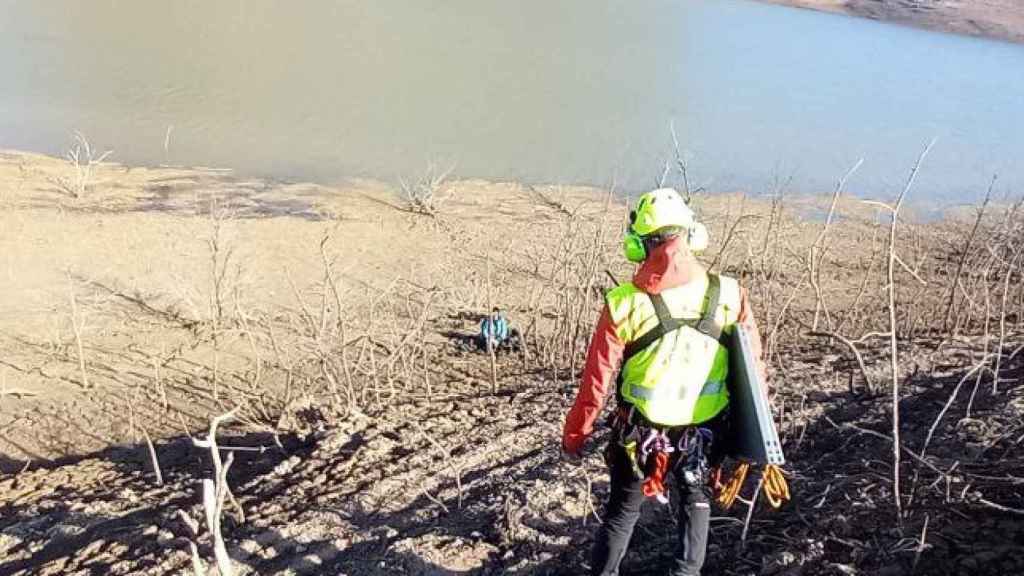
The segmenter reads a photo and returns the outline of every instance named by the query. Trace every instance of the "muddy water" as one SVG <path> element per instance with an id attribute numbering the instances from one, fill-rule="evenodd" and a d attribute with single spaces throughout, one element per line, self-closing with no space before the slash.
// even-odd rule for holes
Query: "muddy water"
<path id="1" fill-rule="evenodd" d="M 733 0 L 594 2 L 588 0 L 492 2 L 449 0 L 443 2 L 222 0 L 115 0 L 31 2 L 0 0 L 0 146 L 59 153 L 77 128 L 123 162 L 219 165 L 254 174 L 328 181 L 358 174 L 389 178 L 421 171 L 426 162 L 457 163 L 459 175 L 561 182 L 617 183 L 626 190 L 652 184 L 673 149 L 667 125 L 673 120 L 696 182 L 717 189 L 765 190 L 773 180 L 791 177 L 796 190 L 822 190 L 861 156 L 867 162 L 850 187 L 866 194 L 889 194 L 900 186 L 919 149 L 934 136 L 940 139 L 919 181 L 918 195 L 949 200 L 979 194 L 993 173 L 1000 173 L 1001 189 L 1024 190 L 1024 47 L 890 26 L 869 21 Z"/>

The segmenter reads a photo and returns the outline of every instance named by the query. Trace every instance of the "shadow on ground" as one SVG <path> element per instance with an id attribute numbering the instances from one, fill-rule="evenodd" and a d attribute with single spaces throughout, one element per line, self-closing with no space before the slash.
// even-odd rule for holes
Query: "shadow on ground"
<path id="1" fill-rule="evenodd" d="M 230 481 L 247 518 L 240 523 L 230 509 L 224 515 L 230 553 L 247 574 L 582 574 L 607 490 L 605 469 L 594 454 L 579 468 L 560 461 L 557 452 L 558 425 L 574 386 L 552 385 L 525 371 L 522 386 L 489 394 L 471 386 L 440 401 L 411 402 L 385 413 L 353 417 L 305 439 L 289 438 L 281 451 L 264 434 L 224 438 L 223 445 L 269 448 L 262 451 L 237 451 Z M 902 493 L 904 516 L 897 523 L 892 485 L 891 419 L 888 398 L 860 396 L 820 385 L 821 362 L 810 357 L 806 363 L 808 378 L 794 376 L 791 389 L 780 391 L 787 404 L 802 407 L 783 423 L 793 501 L 777 512 L 758 501 L 745 543 L 740 541 L 746 509 L 741 505 L 715 518 L 706 574 L 906 574 L 917 561 L 917 574 L 1008 574 L 1024 572 L 1024 534 L 1018 519 L 981 501 L 1019 508 L 1024 464 L 1018 454 L 1024 399 L 1024 369 L 1019 362 L 1005 367 L 1003 387 L 993 395 L 984 384 L 974 396 L 969 419 L 965 417 L 974 382 L 949 399 L 967 370 L 918 370 L 904 382 Z M 156 487 L 144 445 L 115 448 L 12 475 L 0 482 L 0 574 L 123 574 L 182 570 L 188 568 L 187 532 L 177 510 L 200 520 L 198 478 L 209 470 L 208 455 L 178 440 L 157 446 L 166 484 Z M 664 574 L 675 542 L 674 513 L 649 503 L 623 567 L 622 574 Z M 200 555 L 211 558 L 209 539 L 200 538 Z M 935 435 L 923 456 L 924 441 L 934 424 Z M 24 464 L 9 459 L 3 464 L 19 468 Z"/>

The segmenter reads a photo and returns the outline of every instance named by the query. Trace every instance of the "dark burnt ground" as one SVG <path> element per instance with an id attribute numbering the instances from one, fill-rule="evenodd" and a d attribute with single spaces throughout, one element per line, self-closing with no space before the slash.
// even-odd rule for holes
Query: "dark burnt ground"
<path id="1" fill-rule="evenodd" d="M 266 448 L 265 452 L 237 451 L 230 481 L 246 516 L 241 523 L 230 508 L 224 514 L 228 546 L 243 573 L 274 574 L 582 574 L 606 490 L 606 473 L 597 453 L 603 430 L 582 468 L 559 461 L 557 447 L 562 420 L 576 385 L 563 374 L 528 370 L 516 355 L 499 360 L 500 391 L 491 393 L 487 357 L 451 348 L 441 353 L 448 377 L 431 399 L 416 398 L 341 420 L 312 406 L 302 412 L 281 451 L 268 436 L 225 434 L 221 444 Z M 993 395 L 990 377 L 983 380 L 966 415 L 975 379 L 967 379 L 938 426 L 923 459 L 919 456 L 930 427 L 974 361 L 968 348 L 982 349 L 978 341 L 944 346 L 923 340 L 903 350 L 902 438 L 905 449 L 902 469 L 905 516 L 897 523 L 893 500 L 890 396 L 853 395 L 848 387 L 849 360 L 808 343 L 782 351 L 774 376 L 793 501 L 780 511 L 771 511 L 759 499 L 745 544 L 739 541 L 747 508 L 741 504 L 716 518 L 706 574 L 909 574 L 919 548 L 917 574 L 1012 574 L 1024 572 L 1024 526 L 1019 516 L 992 507 L 1024 508 L 1024 419 L 1024 370 L 1020 355 L 1004 365 L 999 390 Z M 200 520 L 198 483 L 209 468 L 208 455 L 181 440 L 158 445 L 166 483 L 155 486 L 143 445 L 112 449 L 51 469 L 29 471 L 0 479 L 0 574 L 178 574 L 189 568 L 187 533 L 178 509 Z M 662 574 L 674 541 L 671 510 L 651 503 L 639 527 L 623 574 Z M 887 391 L 884 345 L 876 345 L 865 358 L 880 390 Z M 207 538 L 199 542 L 203 558 L 212 558 Z M 756 480 L 751 477 L 744 492 L 749 498 Z"/>

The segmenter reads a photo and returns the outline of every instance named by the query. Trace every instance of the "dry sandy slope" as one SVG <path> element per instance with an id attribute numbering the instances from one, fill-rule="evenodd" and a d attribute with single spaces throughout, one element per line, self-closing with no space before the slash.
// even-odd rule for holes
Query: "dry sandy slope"
<path id="1" fill-rule="evenodd" d="M 293 404 L 280 424 L 279 447 L 265 429 L 230 428 L 221 443 L 258 449 L 238 452 L 230 481 L 246 514 L 243 523 L 227 513 L 226 532 L 230 552 L 248 574 L 355 574 L 578 573 L 585 562 L 607 480 L 597 453 L 580 469 L 558 461 L 556 438 L 575 386 L 568 365 L 510 354 L 497 361 L 498 391 L 492 394 L 488 358 L 462 349 L 456 336 L 473 330 L 475 314 L 487 308 L 486 262 L 491 261 L 496 282 L 491 299 L 507 306 L 520 326 L 559 311 L 548 304 L 531 309 L 533 286 L 550 286 L 547 255 L 594 239 L 566 223 L 570 211 L 591 222 L 610 212 L 608 246 L 614 252 L 623 207 L 591 191 L 547 188 L 537 192 L 515 184 L 458 182 L 438 219 L 407 214 L 389 188 L 368 182 L 333 188 L 243 180 L 216 173 L 103 166 L 93 195 L 73 202 L 49 184 L 66 166 L 53 159 L 11 153 L 0 161 L 2 334 L 0 356 L 7 392 L 0 400 L 0 523 L 0 574 L 178 574 L 188 566 L 187 533 L 178 510 L 200 519 L 198 479 L 209 470 L 208 456 L 183 439 L 178 414 L 193 431 L 224 408 L 211 399 L 211 239 L 218 236 L 233 249 L 225 306 L 246 310 L 270 327 L 300 323 L 302 306 L 318 308 L 325 253 L 343 281 L 345 300 L 355 311 L 386 295 L 400 309 L 436 289 L 450 300 L 426 315 L 423 344 L 432 394 L 407 383 L 373 382 L 392 402 L 368 400 L 359 414 L 339 418 L 326 403 Z M 728 574 L 897 574 L 907 571 L 926 517 L 929 529 L 918 572 L 924 574 L 1007 574 L 1021 571 L 1020 523 L 981 504 L 974 493 L 1006 505 L 1024 507 L 1014 476 L 1024 475 L 1019 453 L 1024 397 L 1021 358 L 1004 366 L 1006 384 L 998 396 L 981 390 L 970 418 L 964 418 L 964 393 L 930 446 L 928 462 L 948 475 L 906 460 L 904 478 L 918 477 L 913 513 L 898 530 L 892 516 L 889 457 L 887 402 L 850 390 L 857 369 L 842 349 L 803 337 L 782 340 L 772 362 L 781 430 L 789 458 L 795 502 L 779 513 L 756 512 L 747 548 L 738 548 L 743 506 L 717 519 L 709 569 Z M 924 334 L 904 349 L 904 443 L 915 452 L 981 343 L 965 337 L 937 348 Z M 710 257 L 742 273 L 763 260 L 760 244 L 737 219 L 764 224 L 765 202 L 733 196 L 700 199 L 714 236 L 730 248 Z M 831 287 L 854 284 L 870 254 L 870 235 L 856 209 L 845 210 L 842 231 L 832 242 L 841 266 L 829 266 Z M 627 567 L 633 574 L 663 572 L 673 522 L 667 509 L 651 508 Z M 799 242 L 786 249 L 801 253 L 820 227 L 820 202 L 793 200 L 786 210 L 814 217 L 779 223 L 780 234 Z M 219 356 L 221 371 L 250 378 L 245 335 L 229 329 Z M 81 387 L 69 292 L 76 294 L 91 389 Z M 154 358 L 169 389 L 170 409 L 127 401 L 153 392 Z M 884 382 L 887 357 L 880 340 L 862 346 L 870 377 Z M 154 435 L 166 482 L 158 487 L 138 432 L 144 426 Z M 417 317 L 378 310 L 360 322 L 387 315 L 399 337 Z M 210 219 L 212 197 L 229 209 L 228 219 Z M 204 536 L 200 553 L 211 556 Z M 916 267 L 917 254 L 903 254 Z"/>
<path id="2" fill-rule="evenodd" d="M 133 439 L 136 419 L 155 437 L 181 432 L 180 419 L 150 413 L 133 415 L 127 403 L 158 380 L 168 383 L 168 400 L 190 425 L 204 422 L 221 408 L 204 398 L 213 352 L 206 324 L 216 315 L 213 294 L 219 290 L 226 317 L 242 312 L 287 325 L 302 307 L 319 311 L 325 256 L 330 261 L 346 307 L 356 320 L 367 304 L 431 287 L 446 291 L 455 311 L 483 309 L 480 269 L 485 249 L 509 253 L 559 217 L 556 209 L 538 204 L 535 193 L 517 185 L 470 181 L 454 183 L 446 191 L 445 219 L 440 221 L 402 211 L 393 190 L 377 182 L 355 182 L 336 187 L 244 180 L 225 173 L 169 168 L 142 168 L 103 164 L 86 198 L 73 200 L 55 184 L 70 171 L 65 162 L 43 156 L 10 152 L 0 155 L 0 360 L 0 425 L 1 470 L 17 468 L 25 462 L 86 453 Z M 249 363 L 249 344 L 236 329 L 218 343 L 225 373 Z M 587 190 L 561 188 L 550 192 L 582 213 L 604 210 L 602 197 Z M 494 299 L 507 307 L 522 303 L 522 295 L 511 285 L 495 288 Z M 80 329 L 89 390 L 84 387 L 74 326 Z M 213 277 L 223 275 L 222 286 L 215 290 Z M 216 264 L 212 241 L 220 245 Z"/>
<path id="3" fill-rule="evenodd" d="M 936 30 L 1024 43 L 1024 4 L 1016 0 L 761 0 L 778 4 L 845 14 Z"/>
<path id="4" fill-rule="evenodd" d="M 155 437 L 182 433 L 181 418 L 151 413 L 151 406 L 128 406 L 158 381 L 168 385 L 167 400 L 191 427 L 224 410 L 205 397 L 214 362 L 209 324 L 216 314 L 213 293 L 220 292 L 225 316 L 243 312 L 288 325 L 302 309 L 320 307 L 325 257 L 330 260 L 348 313 L 366 312 L 366 304 L 435 287 L 444 292 L 451 314 L 476 313 L 487 308 L 483 255 L 494 253 L 495 285 L 489 298 L 506 308 L 535 314 L 537 266 L 565 247 L 559 243 L 585 244 L 590 241 L 564 226 L 568 211 L 593 220 L 608 214 L 608 242 L 616 244 L 623 207 L 597 191 L 567 187 L 530 188 L 511 183 L 463 181 L 449 185 L 441 219 L 408 214 L 392 189 L 380 183 L 362 181 L 334 187 L 240 179 L 226 173 L 170 168 L 144 168 L 105 164 L 96 169 L 95 182 L 84 199 L 70 198 L 55 184 L 71 170 L 65 162 L 44 156 L 10 152 L 0 155 L 0 357 L 0 427 L 1 470 L 18 469 L 24 462 L 83 454 L 134 439 L 141 424 Z M 739 213 L 764 209 L 765 202 L 736 195 L 705 200 L 708 223 L 724 232 Z M 250 360 L 248 341 L 236 329 L 218 343 L 222 371 L 243 369 Z M 79 328 L 89 390 L 84 387 L 75 327 Z M 214 288 L 214 277 L 223 275 L 222 287 Z M 614 258 L 609 266 L 623 268 L 622 259 Z M 212 242 L 220 246 L 215 263 Z"/>

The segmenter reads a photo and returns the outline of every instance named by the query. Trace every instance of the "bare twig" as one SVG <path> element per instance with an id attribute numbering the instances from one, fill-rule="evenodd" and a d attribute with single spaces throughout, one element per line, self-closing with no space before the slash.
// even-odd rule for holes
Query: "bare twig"
<path id="1" fill-rule="evenodd" d="M 498 393 L 497 367 L 496 362 L 496 349 L 497 344 L 495 336 L 496 329 L 495 322 L 497 320 L 490 316 L 494 314 L 491 271 L 491 260 L 489 251 L 486 258 L 486 280 L 487 312 L 489 319 L 485 325 L 488 329 L 486 330 L 484 335 L 490 364 L 491 388 L 492 393 Z"/>
<path id="2" fill-rule="evenodd" d="M 66 271 L 68 286 L 69 298 L 72 312 L 71 319 L 72 326 L 75 337 L 81 381 L 82 385 L 87 389 L 92 387 L 88 377 L 85 355 L 83 344 L 82 333 L 84 321 L 82 320 L 79 312 L 77 299 L 75 294 L 73 282 L 70 271 Z"/>
<path id="3" fill-rule="evenodd" d="M 1005 344 L 1006 336 L 1007 301 L 1009 290 L 1010 281 L 1014 273 L 1014 266 L 1019 260 L 1024 250 L 1024 245 L 1015 251 L 1014 257 L 1008 266 L 1004 276 L 1003 282 L 999 321 L 999 337 L 993 377 L 992 394 L 995 395 L 998 391 L 1002 366 L 1003 348 Z"/>
<path id="4" fill-rule="evenodd" d="M 675 130 L 674 119 L 670 121 L 669 127 L 673 142 L 675 155 L 675 159 L 681 175 L 684 187 L 684 194 L 685 200 L 688 204 L 692 199 L 690 185 L 689 186 L 688 168 L 687 164 L 681 152 L 678 138 Z"/>
<path id="5" fill-rule="evenodd" d="M 832 223 L 839 198 L 848 180 L 863 164 L 865 159 L 861 158 L 838 180 L 834 191 L 826 218 L 821 230 L 810 250 L 809 267 L 809 279 L 815 291 L 816 299 L 812 330 L 818 330 L 819 315 L 823 307 L 823 298 L 820 283 L 820 271 L 827 250 L 826 239 L 829 228 Z M 829 322 L 831 327 L 831 318 Z"/>
<path id="6" fill-rule="evenodd" d="M 759 477 L 755 490 L 749 504 L 746 516 L 744 521 L 743 528 L 741 535 L 741 543 L 745 548 L 748 533 L 754 511 L 763 485 L 764 479 L 763 477 Z"/>
<path id="7" fill-rule="evenodd" d="M 77 200 L 85 197 L 92 182 L 94 168 L 112 154 L 113 150 L 108 150 L 94 158 L 94 150 L 84 135 L 77 130 L 74 134 L 74 143 L 65 153 L 65 158 L 72 168 L 73 173 L 71 178 L 57 177 L 56 183 L 64 193 Z"/>
<path id="8" fill-rule="evenodd" d="M 926 546 L 927 532 L 930 516 L 926 514 L 924 523 L 921 535 L 919 539 L 918 546 L 915 552 L 911 573 L 916 571 L 922 553 Z"/>
<path id="9" fill-rule="evenodd" d="M 983 497 L 978 497 L 977 502 L 985 506 L 1002 512 L 1020 516 L 1024 516 L 1024 509 L 1019 509 L 1001 505 L 988 500 Z"/>
<path id="10" fill-rule="evenodd" d="M 929 430 L 920 452 L 920 457 L 923 459 L 934 433 L 945 415 L 955 400 L 962 386 L 973 374 L 987 365 L 992 355 L 988 354 L 983 357 L 976 365 L 961 378 L 953 390 L 944 406 L 937 416 Z"/>
<path id="11" fill-rule="evenodd" d="M 950 291 L 943 322 L 944 328 L 949 329 L 949 322 L 953 309 L 956 293 L 956 288 L 959 284 L 959 280 L 963 272 L 967 259 L 983 218 L 986 209 L 991 199 L 993 188 L 998 176 L 994 174 L 991 180 L 984 199 L 978 211 L 977 216 L 972 229 L 963 247 L 953 280 L 950 284 Z"/>
<path id="12" fill-rule="evenodd" d="M 902 508 L 900 486 L 900 449 L 899 402 L 899 378 L 896 311 L 896 285 L 894 275 L 894 270 L 896 262 L 896 252 L 895 248 L 898 216 L 906 196 L 915 180 L 922 162 L 935 143 L 934 138 L 925 148 L 918 157 L 904 187 L 891 210 L 891 222 L 889 239 L 888 280 L 888 305 L 889 311 L 892 387 L 892 401 L 893 457 L 894 500 L 896 512 L 897 522 L 902 522 Z"/>
<path id="13" fill-rule="evenodd" d="M 860 352 L 854 343 L 850 340 L 841 335 L 835 333 L 822 331 L 812 331 L 807 334 L 811 336 L 823 337 L 835 339 L 846 345 L 853 353 L 865 382 L 866 387 L 869 393 L 874 393 L 875 388 L 868 374 L 864 361 Z"/>
<path id="14" fill-rule="evenodd" d="M 154 472 L 156 479 L 157 486 L 163 486 L 163 479 L 161 469 L 154 445 L 148 432 L 145 428 L 142 428 L 143 436 L 146 442 Z"/>
<path id="15" fill-rule="evenodd" d="M 399 178 L 399 184 L 406 197 L 407 204 L 406 211 L 428 216 L 435 217 L 440 206 L 447 198 L 440 195 L 446 182 L 455 170 L 454 162 L 447 169 L 438 170 L 434 164 L 430 164 L 422 175 L 414 182 L 406 182 L 403 178 Z"/>
<path id="16" fill-rule="evenodd" d="M 840 429 L 849 429 L 881 439 L 891 443 L 894 445 L 896 444 L 892 437 L 876 431 L 860 427 L 850 423 L 838 424 L 832 420 L 829 416 L 825 416 L 825 420 L 834 427 Z M 906 447 L 901 447 L 901 450 L 914 459 L 927 467 L 941 476 L 947 474 Z"/>
<path id="17" fill-rule="evenodd" d="M 217 429 L 220 424 L 235 417 L 238 407 L 228 412 L 220 415 L 212 419 L 206 440 L 193 439 L 193 444 L 198 447 L 209 449 L 214 466 L 214 479 L 204 478 L 202 482 L 203 490 L 203 501 L 207 527 L 213 540 L 215 558 L 221 576 L 230 576 L 234 573 L 233 565 L 226 548 L 221 531 L 221 517 L 224 505 L 230 491 L 227 482 L 227 473 L 234 459 L 234 454 L 230 452 L 226 460 L 222 462 L 216 440 Z"/>

